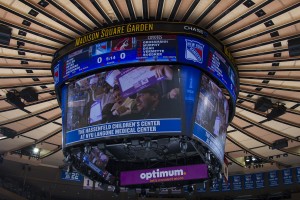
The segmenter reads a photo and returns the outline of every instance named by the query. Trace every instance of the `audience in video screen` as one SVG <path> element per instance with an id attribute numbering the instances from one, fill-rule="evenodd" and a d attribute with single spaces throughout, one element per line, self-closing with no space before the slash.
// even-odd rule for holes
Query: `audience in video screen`
<path id="1" fill-rule="evenodd" d="M 113 70 L 92 75 L 81 79 L 72 83 L 68 86 L 67 124 L 66 130 L 68 131 L 91 125 L 122 121 L 144 119 L 179 118 L 181 113 L 180 106 L 180 96 L 178 66 L 160 65 L 155 66 L 135 67 Z"/>

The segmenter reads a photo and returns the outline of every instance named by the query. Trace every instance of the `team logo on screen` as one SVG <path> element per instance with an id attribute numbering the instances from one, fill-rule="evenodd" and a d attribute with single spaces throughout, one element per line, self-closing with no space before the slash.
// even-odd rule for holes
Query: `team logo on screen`
<path id="1" fill-rule="evenodd" d="M 54 76 L 54 82 L 56 85 L 59 81 L 59 64 L 55 66 L 54 71 L 53 78 Z"/>
<path id="2" fill-rule="evenodd" d="M 197 41 L 193 40 L 185 39 L 186 43 L 185 58 L 185 59 L 194 61 L 195 62 L 202 63 L 203 61 L 203 57 L 204 45 Z"/>

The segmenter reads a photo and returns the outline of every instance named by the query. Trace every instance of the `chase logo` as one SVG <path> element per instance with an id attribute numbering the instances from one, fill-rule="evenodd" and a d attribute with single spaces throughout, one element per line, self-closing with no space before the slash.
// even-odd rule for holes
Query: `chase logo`
<path id="1" fill-rule="evenodd" d="M 204 62 L 203 61 L 203 57 L 204 45 L 194 40 L 185 39 L 186 43 L 185 58 L 185 59 L 200 63 Z"/>
<path id="2" fill-rule="evenodd" d="M 54 69 L 54 75 L 53 73 L 54 78 L 54 82 L 56 85 L 59 81 L 59 64 L 57 64 Z"/>

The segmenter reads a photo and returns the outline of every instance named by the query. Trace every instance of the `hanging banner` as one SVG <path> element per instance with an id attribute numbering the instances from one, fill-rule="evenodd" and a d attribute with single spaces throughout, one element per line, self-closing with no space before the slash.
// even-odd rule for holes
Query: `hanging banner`
<path id="1" fill-rule="evenodd" d="M 297 183 L 300 183 L 300 167 L 297 167 L 296 170 Z"/>
<path id="2" fill-rule="evenodd" d="M 269 186 L 273 187 L 274 186 L 278 186 L 278 171 L 270 171 L 269 174 Z"/>
<path id="3" fill-rule="evenodd" d="M 283 171 L 282 169 L 283 182 L 285 185 L 289 185 L 293 183 L 292 173 L 292 169 L 284 169 Z"/>
<path id="4" fill-rule="evenodd" d="M 225 181 L 227 180 L 223 178 L 222 181 L 222 191 L 224 192 L 232 190 L 231 189 L 231 179 L 233 178 L 229 177 L 228 176 L 228 181 Z"/>
<path id="5" fill-rule="evenodd" d="M 233 176 L 233 180 L 232 184 L 233 186 L 233 190 L 236 191 L 242 190 L 242 176 L 240 175 L 235 175 L 237 176 Z"/>
<path id="6" fill-rule="evenodd" d="M 264 188 L 264 174 L 262 173 L 256 173 L 255 176 L 255 180 L 257 190 L 259 188 Z"/>
<path id="7" fill-rule="evenodd" d="M 246 174 L 245 176 L 244 174 L 245 188 L 246 190 L 253 189 L 254 189 L 254 174 Z"/>
<path id="8" fill-rule="evenodd" d="M 210 191 L 213 192 L 219 192 L 220 190 L 220 180 L 218 179 L 213 179 L 210 186 Z"/>

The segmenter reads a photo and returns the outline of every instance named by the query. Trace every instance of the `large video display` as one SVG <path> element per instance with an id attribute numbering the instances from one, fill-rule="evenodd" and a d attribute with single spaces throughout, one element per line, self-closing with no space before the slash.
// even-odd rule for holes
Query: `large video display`
<path id="1" fill-rule="evenodd" d="M 178 66 L 168 65 L 152 65 L 154 66 L 131 67 L 107 71 L 91 75 L 73 82 L 68 85 L 67 98 L 67 105 L 64 106 L 66 110 L 65 141 L 66 145 L 77 142 L 95 139 L 136 134 L 177 134 L 181 133 L 181 115 L 182 113 L 180 104 L 181 94 L 179 80 L 179 70 Z"/>
<path id="2" fill-rule="evenodd" d="M 195 137 L 199 139 L 206 144 L 209 149 L 215 154 L 220 161 L 223 161 L 224 152 L 226 136 L 226 133 L 228 122 L 229 109 L 228 102 L 221 90 L 210 78 L 205 75 L 202 75 L 198 102 L 193 133 Z"/>
<path id="3" fill-rule="evenodd" d="M 64 56 L 53 65 L 53 70 L 55 85 L 57 86 L 70 79 L 88 72 L 114 66 L 135 64 L 148 62 L 157 63 L 179 62 L 183 64 L 191 65 L 199 68 L 210 74 L 223 84 L 233 98 L 231 102 L 235 102 L 238 91 L 238 81 L 232 65 L 226 60 L 224 56 L 211 45 L 204 40 L 199 38 L 183 36 L 181 35 L 149 35 L 145 36 L 133 36 L 99 42 L 84 47 Z"/>

